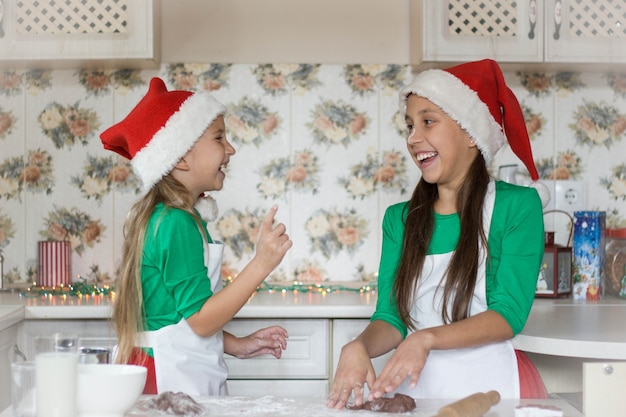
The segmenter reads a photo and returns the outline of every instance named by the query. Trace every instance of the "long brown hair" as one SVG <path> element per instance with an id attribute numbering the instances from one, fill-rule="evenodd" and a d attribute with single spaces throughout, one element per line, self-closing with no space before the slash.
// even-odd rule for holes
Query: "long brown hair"
<path id="1" fill-rule="evenodd" d="M 470 304 L 474 291 L 480 259 L 480 242 L 486 249 L 487 241 L 483 228 L 483 201 L 486 194 L 489 181 L 489 174 L 483 157 L 479 154 L 472 163 L 465 180 L 457 192 L 457 209 L 460 219 L 460 237 L 450 263 L 447 269 L 443 296 L 442 319 L 444 323 L 455 322 L 468 317 Z M 410 316 L 414 293 L 420 285 L 419 280 L 434 228 L 434 205 L 438 197 L 437 185 L 428 183 L 420 179 L 408 204 L 401 256 L 394 286 L 395 294 L 400 318 L 409 329 L 416 330 L 416 324 Z M 448 312 L 448 305 L 452 301 L 451 318 Z"/>
<path id="2" fill-rule="evenodd" d="M 161 179 L 144 197 L 139 200 L 131 207 L 124 224 L 124 241 L 122 249 L 122 259 L 117 280 L 116 296 L 112 318 L 116 329 L 118 340 L 118 350 L 116 362 L 121 363 L 127 363 L 135 346 L 135 335 L 145 329 L 145 312 L 143 302 L 141 275 L 141 266 L 144 244 L 146 240 L 146 229 L 155 207 L 159 203 L 163 203 L 165 206 L 184 210 L 194 217 L 200 227 L 201 221 L 194 209 L 194 205 L 197 200 L 183 185 L 172 176 L 168 174 Z"/>

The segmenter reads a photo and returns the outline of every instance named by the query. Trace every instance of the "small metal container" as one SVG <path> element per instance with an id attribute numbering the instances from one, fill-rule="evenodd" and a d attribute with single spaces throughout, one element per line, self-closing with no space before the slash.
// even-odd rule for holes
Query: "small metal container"
<path id="1" fill-rule="evenodd" d="M 110 359 L 111 353 L 110 349 L 103 348 L 99 348 L 81 347 L 79 351 L 79 363 L 84 364 L 106 364 L 110 363 Z"/>

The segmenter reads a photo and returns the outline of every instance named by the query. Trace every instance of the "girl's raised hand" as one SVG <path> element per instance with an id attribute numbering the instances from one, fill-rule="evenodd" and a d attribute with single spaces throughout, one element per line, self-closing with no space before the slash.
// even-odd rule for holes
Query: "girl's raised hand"
<path id="1" fill-rule="evenodd" d="M 256 252 L 256 256 L 260 262 L 268 268 L 270 272 L 281 262 L 285 254 L 292 246 L 292 242 L 286 232 L 286 226 L 282 223 L 274 225 L 276 212 L 279 206 L 273 206 L 266 215 L 261 225 L 257 241 Z"/>

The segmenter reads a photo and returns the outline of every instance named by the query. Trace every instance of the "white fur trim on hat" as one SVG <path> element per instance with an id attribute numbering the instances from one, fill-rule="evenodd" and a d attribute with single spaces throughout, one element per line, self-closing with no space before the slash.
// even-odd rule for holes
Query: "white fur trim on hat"
<path id="1" fill-rule="evenodd" d="M 475 141 L 487 164 L 489 164 L 495 154 L 507 142 L 501 126 L 494 119 L 487 106 L 479 97 L 477 93 L 455 76 L 445 71 L 437 69 L 432 69 L 419 73 L 411 84 L 404 87 L 400 92 L 400 109 L 403 115 L 406 111 L 406 103 L 408 95 L 412 93 L 427 99 L 439 107 L 462 127 L 471 137 Z"/>
<path id="2" fill-rule="evenodd" d="M 206 92 L 202 91 L 189 96 L 182 104 L 177 112 L 173 113 L 166 123 L 152 138 L 149 143 L 134 156 L 131 162 L 133 169 L 142 180 L 144 192 L 151 189 L 162 177 L 170 172 L 178 162 L 192 147 L 217 117 L 226 113 L 226 107 Z"/>

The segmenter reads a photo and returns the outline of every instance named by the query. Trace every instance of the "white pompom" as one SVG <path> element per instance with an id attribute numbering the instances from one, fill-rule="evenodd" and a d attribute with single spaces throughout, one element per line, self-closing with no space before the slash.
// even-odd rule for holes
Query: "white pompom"
<path id="1" fill-rule="evenodd" d="M 534 188 L 537 192 L 539 196 L 542 203 L 542 207 L 545 208 L 548 204 L 550 201 L 550 192 L 547 186 L 543 183 L 538 181 L 533 181 L 529 186 L 529 187 Z"/>
<path id="2" fill-rule="evenodd" d="M 200 213 L 200 217 L 207 222 L 212 222 L 217 218 L 219 210 L 217 203 L 213 197 L 208 194 L 206 194 L 199 198 L 195 205 L 196 210 Z"/>

